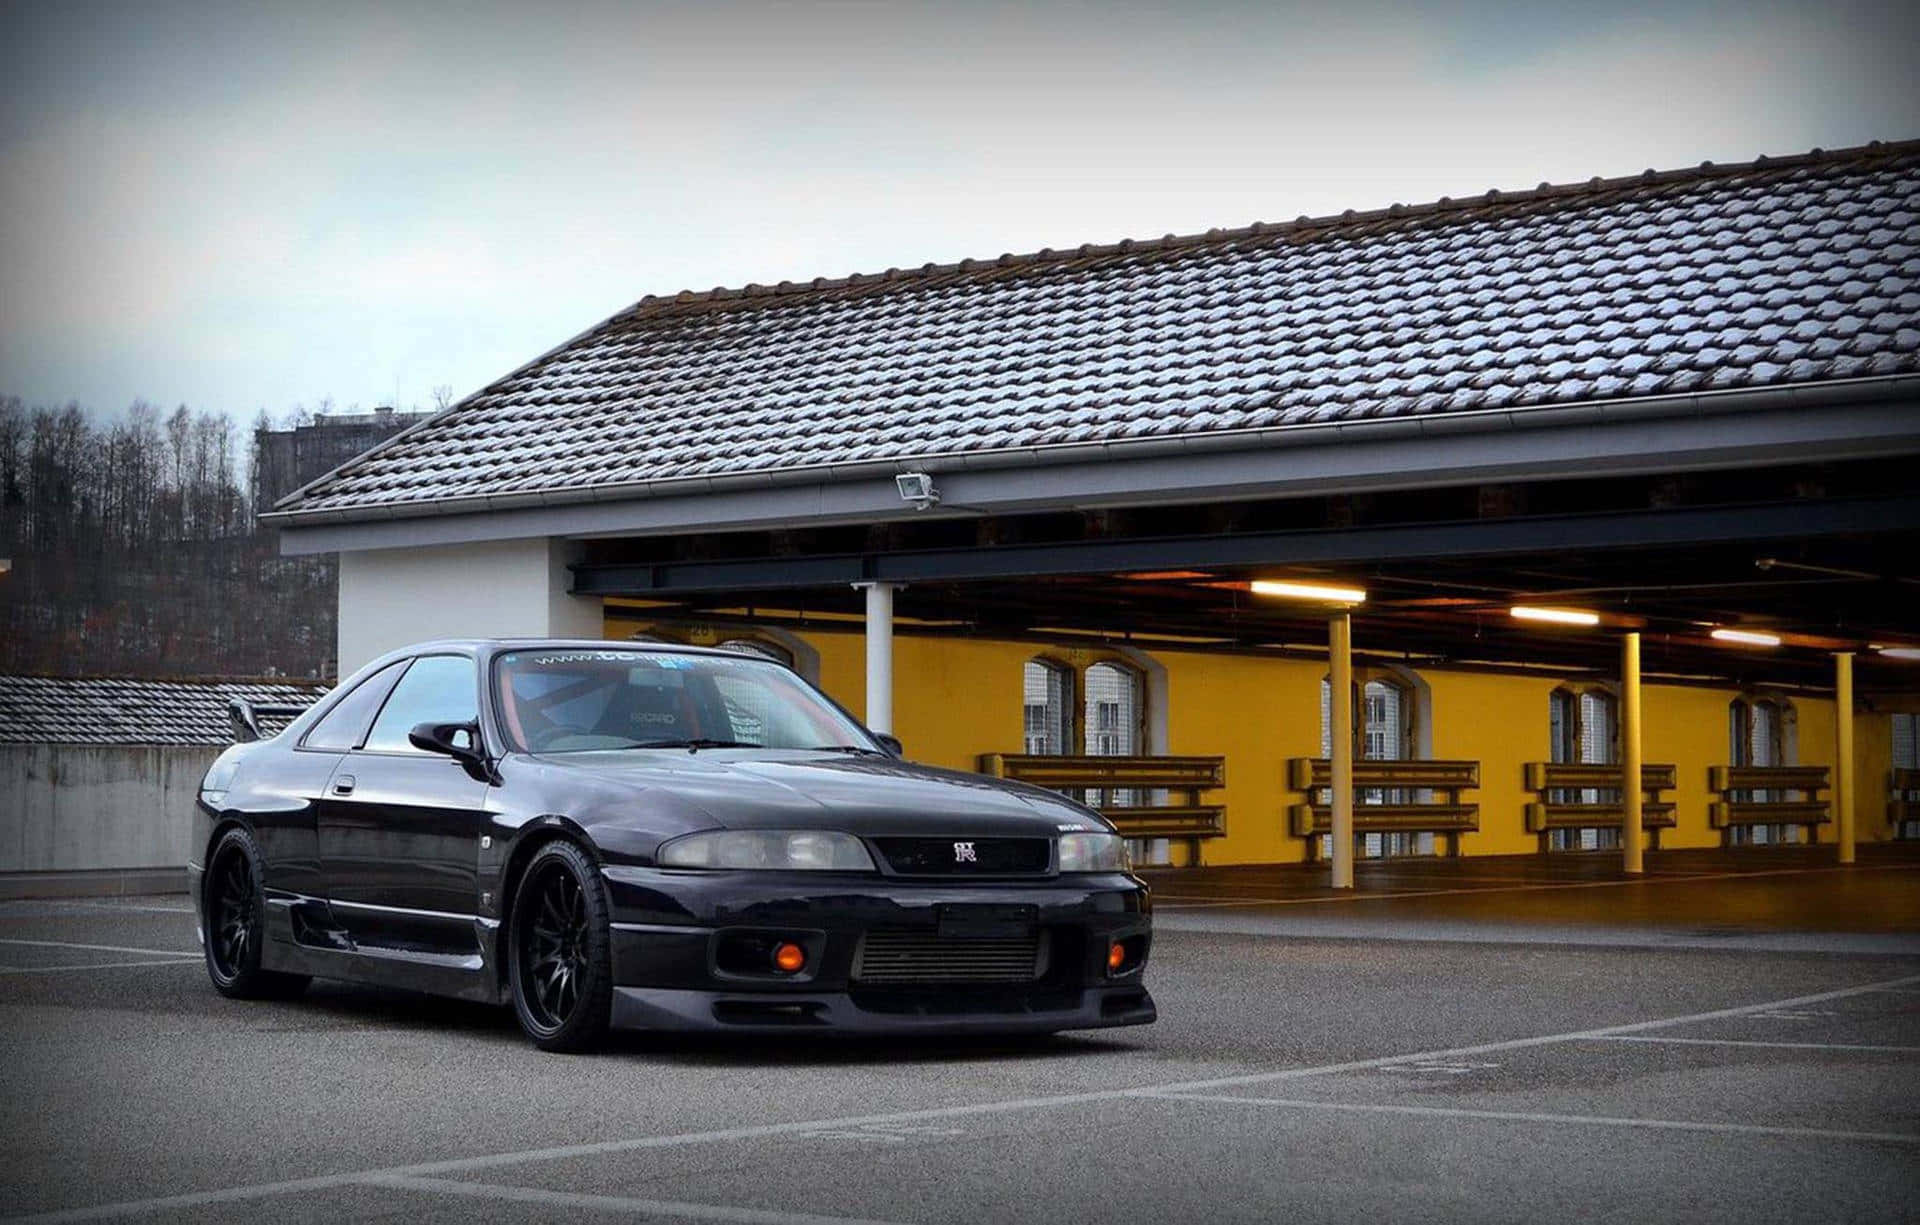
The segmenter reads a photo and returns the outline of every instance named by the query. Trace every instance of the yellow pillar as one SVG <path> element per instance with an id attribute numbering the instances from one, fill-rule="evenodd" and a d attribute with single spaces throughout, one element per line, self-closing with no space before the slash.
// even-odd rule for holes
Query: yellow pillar
<path id="1" fill-rule="evenodd" d="M 1835 655 L 1836 675 L 1836 708 L 1835 717 L 1836 739 L 1835 784 L 1833 790 L 1839 850 L 1839 864 L 1855 863 L 1855 816 L 1853 806 L 1854 778 L 1854 714 L 1852 652 L 1842 652 Z"/>
<path id="2" fill-rule="evenodd" d="M 1340 889 L 1354 888 L 1353 692 L 1351 662 L 1351 614 L 1344 611 L 1334 614 L 1329 621 L 1330 654 L 1331 840 L 1332 887 Z"/>
<path id="3" fill-rule="evenodd" d="M 1623 870 L 1631 875 L 1643 873 L 1643 802 L 1642 767 L 1643 757 L 1641 707 L 1640 639 L 1639 632 L 1627 632 L 1622 641 L 1622 685 L 1621 722 L 1622 792 L 1624 815 L 1622 831 Z"/>

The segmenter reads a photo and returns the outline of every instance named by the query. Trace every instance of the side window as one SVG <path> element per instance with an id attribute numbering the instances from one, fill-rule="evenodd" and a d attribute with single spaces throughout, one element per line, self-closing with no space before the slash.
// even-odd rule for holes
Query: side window
<path id="1" fill-rule="evenodd" d="M 415 660 L 396 686 L 373 725 L 364 746 L 367 751 L 419 753 L 408 740 L 410 729 L 421 723 L 464 723 L 477 719 L 477 675 L 475 661 L 461 656 L 426 656 Z"/>
<path id="2" fill-rule="evenodd" d="M 406 665 L 406 661 L 399 661 L 381 670 L 365 680 L 342 698 L 311 728 L 302 742 L 302 747 L 336 752 L 351 750 L 359 745 L 378 709 Z"/>

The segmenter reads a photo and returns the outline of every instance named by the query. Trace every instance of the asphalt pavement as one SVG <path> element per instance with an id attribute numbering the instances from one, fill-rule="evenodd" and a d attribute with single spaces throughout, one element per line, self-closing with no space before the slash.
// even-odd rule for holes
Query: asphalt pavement
<path id="1" fill-rule="evenodd" d="M 1329 896 L 1304 870 L 1202 871 L 1156 877 L 1161 927 L 1149 976 L 1163 1019 L 1153 1027 L 1018 1042 L 625 1038 L 601 1056 L 545 1056 L 523 1043 L 508 1012 L 325 982 L 294 1003 L 228 1002 L 208 986 L 184 897 L 0 902 L 0 1216 L 56 1214 L 55 1219 L 336 1221 L 605 1220 L 808 1222 L 1186 1221 L 1903 1220 L 1920 1213 L 1920 859 L 1885 853 L 1846 873 L 1792 854 L 1757 865 L 1669 863 L 1670 880 L 1623 882 L 1609 873 L 1482 861 L 1363 870 L 1364 897 Z"/>

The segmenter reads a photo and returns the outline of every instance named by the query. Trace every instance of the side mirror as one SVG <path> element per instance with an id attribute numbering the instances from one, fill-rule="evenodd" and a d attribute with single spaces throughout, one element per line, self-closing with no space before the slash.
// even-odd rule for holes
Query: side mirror
<path id="1" fill-rule="evenodd" d="M 889 734 L 875 732 L 874 737 L 889 754 L 896 758 L 903 758 L 904 752 L 902 742 L 897 738 Z"/>
<path id="2" fill-rule="evenodd" d="M 477 723 L 421 723 L 410 729 L 408 739 L 413 746 L 424 751 L 448 756 L 461 763 L 475 777 L 492 781 L 493 775 L 489 763 L 479 748 L 479 731 Z"/>

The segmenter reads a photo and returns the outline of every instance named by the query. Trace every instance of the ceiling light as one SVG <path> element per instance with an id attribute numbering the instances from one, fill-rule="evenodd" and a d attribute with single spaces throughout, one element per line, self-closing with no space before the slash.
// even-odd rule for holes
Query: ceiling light
<path id="1" fill-rule="evenodd" d="M 1716 628 L 1711 631 L 1711 637 L 1716 640 L 1748 645 L 1776 647 L 1781 643 L 1780 637 L 1773 634 L 1724 628 Z"/>
<path id="2" fill-rule="evenodd" d="M 1252 592 L 1262 595 L 1343 604 L 1362 604 L 1368 597 L 1363 589 L 1302 582 L 1266 580 L 1257 580 L 1251 583 Z"/>
<path id="3" fill-rule="evenodd" d="M 1512 606 L 1509 611 L 1512 617 L 1523 620 L 1592 627 L 1599 624 L 1600 618 L 1597 613 L 1576 609 L 1529 606 Z"/>

